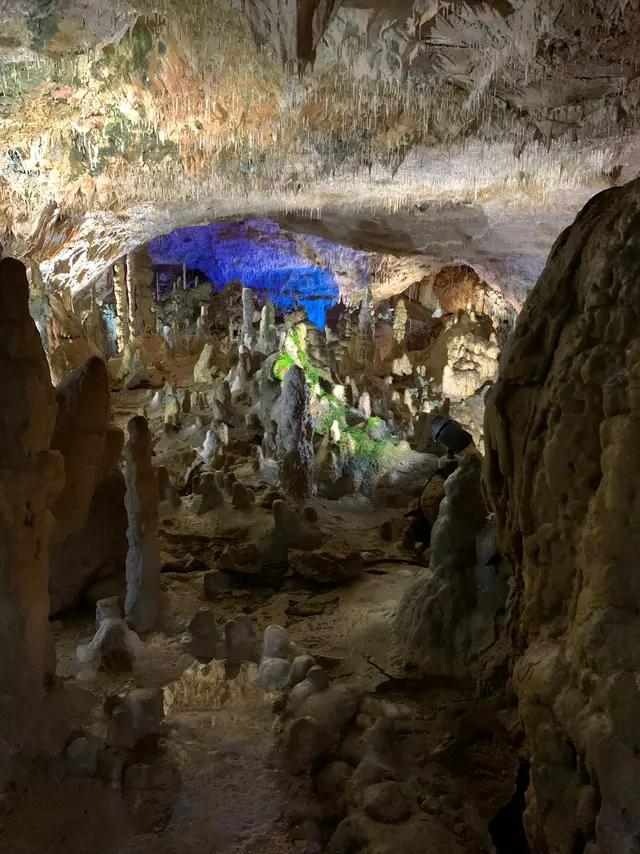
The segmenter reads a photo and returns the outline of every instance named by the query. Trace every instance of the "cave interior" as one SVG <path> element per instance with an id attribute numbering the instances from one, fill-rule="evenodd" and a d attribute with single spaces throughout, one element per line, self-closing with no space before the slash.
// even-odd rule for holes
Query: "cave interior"
<path id="1" fill-rule="evenodd" d="M 630 0 L 125 0 L 0 0 L 0 672 L 0 853 L 167 854 L 640 854 L 640 144 L 639 3 Z"/>

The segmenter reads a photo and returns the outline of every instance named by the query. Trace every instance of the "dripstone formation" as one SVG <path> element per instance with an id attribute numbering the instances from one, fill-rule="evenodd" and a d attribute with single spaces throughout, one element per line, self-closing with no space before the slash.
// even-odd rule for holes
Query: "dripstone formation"
<path id="1" fill-rule="evenodd" d="M 277 440 L 277 451 L 280 479 L 283 488 L 295 497 L 304 499 L 312 496 L 314 491 L 313 477 L 314 455 L 312 443 L 313 429 L 309 407 L 309 393 L 304 372 L 295 364 L 287 372 L 283 385 L 278 424 Z"/>
<path id="2" fill-rule="evenodd" d="M 125 447 L 125 477 L 127 488 L 125 499 L 129 522 L 127 534 L 129 545 L 126 563 L 126 575 L 127 591 L 125 605 L 126 616 L 136 630 L 144 632 L 152 629 L 158 620 L 160 605 L 160 553 L 158 537 L 158 506 L 159 500 L 157 476 L 152 464 L 151 434 L 146 419 L 137 415 L 128 422 L 129 439 Z"/>
<path id="3" fill-rule="evenodd" d="M 531 780 L 525 823 L 537 851 L 631 852 L 637 849 L 640 829 L 638 734 L 640 650 L 640 575 L 640 493 L 637 486 L 640 455 L 640 180 L 595 196 L 557 241 L 545 268 L 518 321 L 500 377 L 489 396 L 485 422 L 486 455 L 484 476 L 488 498 L 496 513 L 499 547 L 514 563 L 513 591 L 506 616 L 514 685 L 532 757 Z"/>
<path id="4" fill-rule="evenodd" d="M 39 723 L 47 690 L 52 686 L 55 672 L 55 655 L 49 623 L 49 577 L 48 542 L 54 526 L 51 508 L 64 483 L 64 467 L 61 455 L 49 449 L 55 424 L 56 408 L 55 395 L 40 337 L 29 312 L 29 293 L 25 267 L 18 261 L 8 258 L 0 262 L 0 386 L 2 390 L 0 413 L 0 643 L 4 653 L 0 657 L 0 788 L 12 778 L 15 762 L 24 748 L 33 744 L 34 729 Z"/>

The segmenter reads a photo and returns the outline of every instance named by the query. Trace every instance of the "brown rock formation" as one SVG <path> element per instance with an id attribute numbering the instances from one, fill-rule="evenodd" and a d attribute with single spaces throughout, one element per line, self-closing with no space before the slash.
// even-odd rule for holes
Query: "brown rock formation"
<path id="1" fill-rule="evenodd" d="M 637 850 L 640 828 L 638 732 L 640 651 L 639 585 L 640 520 L 640 180 L 594 197 L 556 243 L 545 268 L 520 317 L 502 367 L 502 377 L 490 393 L 485 422 L 485 486 L 497 516 L 500 547 L 514 560 L 515 574 L 507 621 L 512 653 L 514 684 L 532 755 L 532 785 L 527 824 L 541 851 L 628 852 Z"/>
<path id="2" fill-rule="evenodd" d="M 65 461 L 65 486 L 53 507 L 56 525 L 50 549 L 51 569 L 50 587 L 51 613 L 55 614 L 75 604 L 84 588 L 95 580 L 123 569 L 126 555 L 126 513 L 124 505 L 124 480 L 117 468 L 123 445 L 123 431 L 108 425 L 109 403 L 108 377 L 105 364 L 100 358 L 94 357 L 77 369 L 57 387 L 58 415 L 51 445 L 52 449 L 60 451 Z"/>
<path id="3" fill-rule="evenodd" d="M 313 430 L 309 406 L 309 393 L 304 372 L 296 365 L 292 365 L 285 376 L 279 410 L 277 441 L 280 480 L 283 488 L 297 498 L 310 498 L 314 491 L 313 479 L 314 453 L 311 441 Z"/>
<path id="4" fill-rule="evenodd" d="M 65 460 L 65 484 L 52 509 L 57 523 L 53 542 L 61 542 L 68 537 L 79 532 L 86 520 L 97 481 L 98 472 L 107 426 L 109 410 L 109 384 L 105 362 L 98 357 L 93 357 L 70 374 L 56 389 L 58 412 L 51 448 L 60 452 Z"/>
<path id="5" fill-rule="evenodd" d="M 160 552 L 158 536 L 158 505 L 159 501 L 157 476 L 152 464 L 151 434 L 146 419 L 137 415 L 128 422 L 129 440 L 125 447 L 125 477 L 127 488 L 125 499 L 129 523 L 127 534 L 129 545 L 126 564 L 127 593 L 125 604 L 125 612 L 128 619 L 137 631 L 149 631 L 158 619 L 160 603 Z"/>
<path id="6" fill-rule="evenodd" d="M 49 361 L 52 381 L 57 385 L 72 371 L 83 364 L 98 351 L 89 343 L 80 319 L 74 315 L 72 311 L 66 307 L 61 297 L 51 291 L 48 295 L 50 309 L 47 320 L 47 336 L 50 356 Z"/>
<path id="7" fill-rule="evenodd" d="M 61 455 L 48 449 L 54 428 L 56 408 L 55 397 L 41 340 L 28 309 L 29 292 L 25 267 L 16 260 L 7 258 L 0 263 L 0 386 L 2 390 L 2 405 L 0 409 L 0 646 L 3 652 L 0 658 L 0 788 L 11 778 L 13 762 L 29 739 L 39 716 L 47 687 L 55 672 L 55 654 L 48 621 L 49 609 L 48 583 L 49 579 L 48 542 L 53 526 L 50 508 L 65 480 Z"/>

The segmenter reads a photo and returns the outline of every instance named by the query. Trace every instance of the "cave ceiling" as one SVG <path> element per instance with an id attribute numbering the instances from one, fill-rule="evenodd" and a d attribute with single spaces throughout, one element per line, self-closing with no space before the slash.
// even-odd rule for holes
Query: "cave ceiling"
<path id="1" fill-rule="evenodd" d="M 0 0 L 0 244 L 4 250 L 39 260 L 49 283 L 82 288 L 125 251 L 177 227 L 248 215 L 276 218 L 284 228 L 318 235 L 359 249 L 420 257 L 428 267 L 459 259 L 495 270 L 501 264 L 521 287 L 535 279 L 555 237 L 590 194 L 637 173 L 638 68 L 636 47 L 640 29 L 640 4 L 628 0 L 498 0 L 488 3 L 429 0 L 164 0 L 154 3 L 99 2 L 91 0 Z"/>

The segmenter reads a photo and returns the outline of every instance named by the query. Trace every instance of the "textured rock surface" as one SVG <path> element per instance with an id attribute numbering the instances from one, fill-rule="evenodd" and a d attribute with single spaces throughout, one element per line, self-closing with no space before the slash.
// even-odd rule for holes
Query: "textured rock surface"
<path id="1" fill-rule="evenodd" d="M 624 852 L 637 850 L 640 826 L 638 735 L 640 647 L 638 560 L 640 556 L 640 498 L 638 474 L 640 458 L 640 180 L 595 196 L 559 239 L 520 318 L 501 369 L 501 378 L 489 395 L 485 426 L 485 481 L 487 493 L 496 512 L 500 549 L 511 556 L 515 567 L 514 589 L 507 616 L 514 668 L 514 683 L 532 755 L 532 790 L 526 827 L 552 852 Z"/>
<path id="2" fill-rule="evenodd" d="M 287 372 L 284 380 L 282 394 L 279 404 L 278 430 L 276 440 L 280 479 L 283 488 L 297 498 L 310 498 L 314 493 L 313 479 L 314 455 L 312 443 L 313 429 L 309 406 L 309 394 L 304 371 L 294 364 Z"/>
<path id="3" fill-rule="evenodd" d="M 64 482 L 63 457 L 49 449 L 56 413 L 55 397 L 41 340 L 28 308 L 28 284 L 24 265 L 12 259 L 0 261 L 0 387 L 2 391 L 0 418 L 0 642 L 3 653 L 0 657 L 0 789 L 12 778 L 15 759 L 29 740 L 42 708 L 46 689 L 55 672 L 55 654 L 49 624 L 49 576 L 48 543 L 54 524 L 50 509 Z"/>
<path id="4" fill-rule="evenodd" d="M 107 427 L 109 404 L 109 391 L 107 370 L 104 361 L 98 357 L 94 357 L 72 372 L 56 389 L 58 408 L 55 430 L 51 442 L 51 448 L 60 452 L 65 460 L 65 484 L 52 509 L 56 520 L 56 529 L 52 542 L 59 543 L 80 531 L 86 521 L 98 478 L 100 461 Z"/>
<path id="5" fill-rule="evenodd" d="M 129 544 L 126 563 L 127 592 L 125 604 L 125 614 L 137 631 L 149 631 L 158 619 L 160 603 L 160 552 L 158 536 L 158 481 L 152 462 L 151 436 L 146 419 L 141 416 L 136 416 L 130 420 L 128 425 L 129 439 L 125 448 L 125 477 L 127 488 L 125 500 L 129 522 L 127 533 Z"/>
<path id="6" fill-rule="evenodd" d="M 481 678 L 489 678 L 493 668 L 501 666 L 504 653 L 500 644 L 494 644 L 500 635 L 501 623 L 498 616 L 503 612 L 506 595 L 506 567 L 496 567 L 491 562 L 496 550 L 486 546 L 487 513 L 481 490 L 479 456 L 469 455 L 461 458 L 458 468 L 444 483 L 445 493 L 431 537 L 431 558 L 429 568 L 422 570 L 415 582 L 407 589 L 399 605 L 394 627 L 402 641 L 428 663 L 430 667 L 441 672 L 472 673 Z"/>

